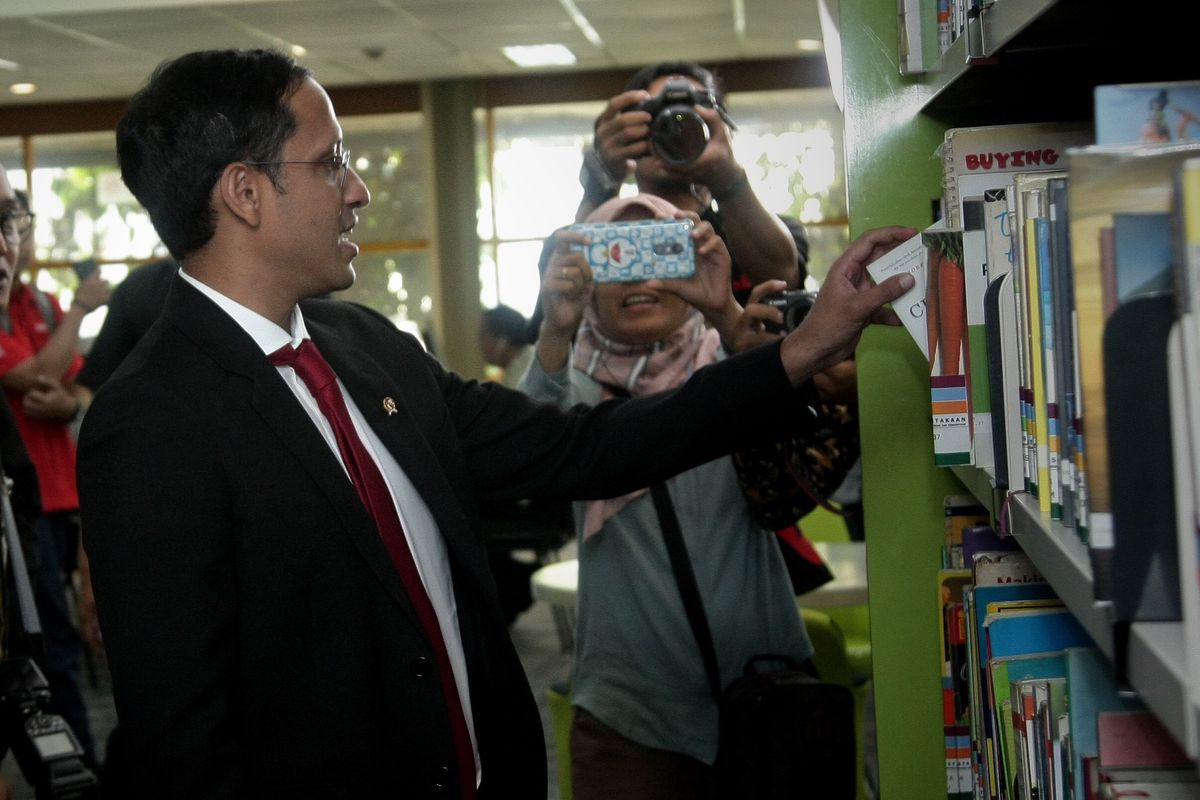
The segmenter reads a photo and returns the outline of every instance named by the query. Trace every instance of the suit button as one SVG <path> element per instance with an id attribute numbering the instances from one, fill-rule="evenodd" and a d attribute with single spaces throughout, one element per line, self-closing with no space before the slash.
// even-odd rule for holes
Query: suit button
<path id="1" fill-rule="evenodd" d="M 436 772 L 437 776 L 434 781 L 433 788 L 435 794 L 442 794 L 448 791 L 451 773 L 451 767 L 444 765 L 437 768 Z"/>
<path id="2" fill-rule="evenodd" d="M 420 656 L 413 660 L 411 667 L 415 677 L 419 678 L 426 678 L 431 674 L 432 668 L 432 662 L 428 657 Z"/>

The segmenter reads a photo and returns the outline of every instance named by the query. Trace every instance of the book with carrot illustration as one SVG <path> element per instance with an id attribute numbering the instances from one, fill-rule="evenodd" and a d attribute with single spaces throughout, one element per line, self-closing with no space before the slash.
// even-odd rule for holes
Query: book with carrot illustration
<path id="1" fill-rule="evenodd" d="M 972 422 L 969 390 L 970 363 L 966 337 L 966 306 L 965 279 L 962 266 L 963 236 L 961 229 L 927 229 L 921 234 L 927 257 L 926 285 L 927 333 L 935 466 L 972 464 Z"/>

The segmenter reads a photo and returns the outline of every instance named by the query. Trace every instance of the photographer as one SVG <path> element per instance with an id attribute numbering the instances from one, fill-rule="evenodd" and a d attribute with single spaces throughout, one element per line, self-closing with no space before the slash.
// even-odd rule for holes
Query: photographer
<path id="1" fill-rule="evenodd" d="M 713 72 L 693 62 L 677 61 L 652 64 L 635 73 L 621 93 L 611 98 L 595 123 L 593 149 L 585 154 L 581 182 L 585 192 L 575 217 L 580 222 L 600 204 L 619 193 L 621 184 L 632 174 L 640 192 L 660 196 L 682 210 L 695 212 L 724 238 L 733 260 L 732 280 L 736 298 L 744 304 L 752 286 L 770 279 L 784 280 L 789 288 L 799 288 L 801 281 L 793 238 L 783 223 L 765 208 L 750 186 L 745 169 L 736 161 L 730 141 L 732 122 L 725 109 L 723 95 Z"/>

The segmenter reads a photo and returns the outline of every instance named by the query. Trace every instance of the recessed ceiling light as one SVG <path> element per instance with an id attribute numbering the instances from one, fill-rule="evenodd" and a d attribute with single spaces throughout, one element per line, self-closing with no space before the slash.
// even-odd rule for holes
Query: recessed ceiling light
<path id="1" fill-rule="evenodd" d="M 290 51 L 293 56 L 297 58 L 302 58 L 308 54 L 306 48 L 300 45 L 296 44 L 290 46 Z"/>
<path id="2" fill-rule="evenodd" d="M 9 89 L 12 94 L 19 95 L 29 95 L 35 93 L 37 90 L 37 86 L 32 83 L 15 83 L 10 85 Z"/>
<path id="3" fill-rule="evenodd" d="M 803 52 L 817 52 L 823 50 L 823 44 L 820 40 L 812 39 L 798 39 L 796 42 L 797 49 Z"/>
<path id="4" fill-rule="evenodd" d="M 505 56 L 516 65 L 523 67 L 534 67 L 554 65 L 568 65 L 576 63 L 576 59 L 573 53 L 566 47 L 560 44 L 546 44 L 527 46 L 510 46 L 502 48 Z"/>

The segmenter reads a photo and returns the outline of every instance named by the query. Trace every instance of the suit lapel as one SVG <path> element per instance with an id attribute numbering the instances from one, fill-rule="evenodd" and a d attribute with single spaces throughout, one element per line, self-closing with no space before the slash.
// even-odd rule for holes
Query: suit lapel
<path id="1" fill-rule="evenodd" d="M 302 407 L 253 339 L 215 304 L 178 277 L 163 313 L 227 373 L 231 391 L 249 390 L 251 403 L 267 428 L 271 429 L 284 447 L 290 451 L 328 499 L 342 526 L 387 592 L 402 608 L 419 631 L 423 629 L 371 517 L 341 465 Z"/>
<path id="2" fill-rule="evenodd" d="M 460 568 L 458 574 L 465 572 L 479 585 L 485 585 L 487 568 L 482 556 L 482 550 L 471 536 L 469 523 L 460 511 L 460 504 L 442 471 L 430 467 L 440 463 L 413 417 L 400 383 L 402 376 L 387 372 L 372 358 L 340 337 L 334 330 L 306 317 L 306 324 L 316 343 L 354 400 L 367 422 L 415 486 L 433 515 L 452 560 Z"/>

